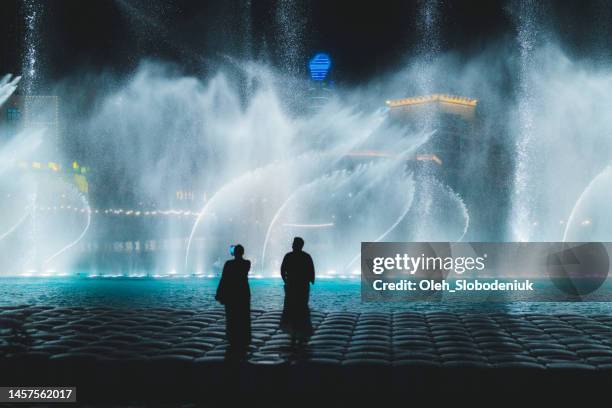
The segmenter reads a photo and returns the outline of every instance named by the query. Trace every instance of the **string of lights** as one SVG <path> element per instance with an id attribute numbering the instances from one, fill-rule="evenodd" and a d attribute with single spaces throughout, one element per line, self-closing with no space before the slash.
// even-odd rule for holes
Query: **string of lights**
<path id="1" fill-rule="evenodd" d="M 196 211 L 174 209 L 160 210 L 149 210 L 121 209 L 110 208 L 108 209 L 96 209 L 66 205 L 61 205 L 57 206 L 37 206 L 34 208 L 38 211 L 70 211 L 83 213 L 102 214 L 106 215 L 129 216 L 139 217 L 140 216 L 179 216 L 196 217 L 200 215 L 200 213 Z"/>

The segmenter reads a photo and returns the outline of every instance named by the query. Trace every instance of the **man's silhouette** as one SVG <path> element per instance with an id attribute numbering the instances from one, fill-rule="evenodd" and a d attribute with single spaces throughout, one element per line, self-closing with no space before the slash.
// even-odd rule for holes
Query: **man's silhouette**
<path id="1" fill-rule="evenodd" d="M 236 245 L 233 250 L 234 259 L 226 261 L 217 290 L 215 299 L 225 306 L 226 320 L 226 333 L 231 351 L 238 353 L 242 353 L 246 352 L 251 339 L 250 296 L 250 290 L 248 280 L 248 273 L 250 269 L 250 261 L 243 258 L 244 250 L 243 245 Z"/>
<path id="2" fill-rule="evenodd" d="M 284 306 L 281 321 L 281 328 L 285 331 L 290 333 L 293 341 L 297 340 L 302 341 L 312 334 L 312 328 L 308 304 L 309 298 L 310 284 L 314 284 L 315 280 L 315 272 L 313 262 L 311 256 L 302 250 L 305 241 L 299 237 L 295 237 L 292 245 L 293 251 L 286 254 L 282 262 L 281 269 L 281 276 L 285 284 L 285 295 Z"/>

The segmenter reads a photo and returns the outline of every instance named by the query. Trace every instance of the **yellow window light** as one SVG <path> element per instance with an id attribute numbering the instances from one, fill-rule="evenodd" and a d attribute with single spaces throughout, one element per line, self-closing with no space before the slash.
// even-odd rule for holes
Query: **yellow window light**
<path id="1" fill-rule="evenodd" d="M 358 157 L 392 157 L 392 155 L 386 152 L 373 150 L 364 150 L 362 151 L 352 151 L 347 154 L 347 156 Z"/>
<path id="2" fill-rule="evenodd" d="M 442 161 L 437 155 L 433 154 L 420 154 L 416 156 L 416 160 L 419 161 L 432 161 L 438 164 L 438 165 L 442 165 Z"/>
<path id="3" fill-rule="evenodd" d="M 74 177 L 74 182 L 79 191 L 83 193 L 88 193 L 88 184 L 87 179 L 83 176 L 79 174 L 75 174 Z"/>
<path id="4" fill-rule="evenodd" d="M 387 100 L 386 103 L 389 107 L 396 107 L 407 106 L 431 103 L 432 102 L 437 102 L 461 105 L 465 106 L 476 107 L 479 100 L 460 96 L 444 94 L 431 94 L 433 95 L 428 95 L 405 98 L 401 99 Z"/>

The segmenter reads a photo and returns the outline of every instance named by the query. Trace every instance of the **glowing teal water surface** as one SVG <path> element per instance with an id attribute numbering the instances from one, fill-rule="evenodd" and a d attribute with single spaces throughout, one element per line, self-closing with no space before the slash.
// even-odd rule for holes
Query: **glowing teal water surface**
<path id="1" fill-rule="evenodd" d="M 92 307 L 107 306 L 126 308 L 168 307 L 172 308 L 205 309 L 220 306 L 213 300 L 218 279 L 188 277 L 159 279 L 51 277 L 6 277 L 0 279 L 0 306 L 24 305 L 24 304 Z M 392 302 L 371 302 L 365 303 L 361 301 L 360 284 L 359 279 L 343 280 L 320 279 L 312 288 L 310 305 L 312 309 L 322 311 L 398 311 L 402 310 L 474 312 L 547 313 L 612 314 L 612 303 L 598 302 L 571 303 L 567 302 L 555 303 L 516 302 L 504 303 L 492 302 L 486 303 Z M 278 279 L 251 279 L 252 305 L 253 309 L 282 309 L 283 293 L 282 281 Z"/>

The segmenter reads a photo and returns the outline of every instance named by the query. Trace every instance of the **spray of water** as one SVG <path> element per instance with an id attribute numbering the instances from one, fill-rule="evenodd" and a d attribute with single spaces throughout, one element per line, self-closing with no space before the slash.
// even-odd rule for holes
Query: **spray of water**
<path id="1" fill-rule="evenodd" d="M 55 84 L 54 92 L 77 107 L 88 106 L 96 109 L 70 110 L 64 119 L 80 136 L 77 142 L 104 180 L 112 180 L 113 194 L 156 208 L 171 208 L 176 191 L 193 190 L 196 219 L 171 220 L 148 226 L 154 237 L 177 237 L 183 244 L 158 254 L 153 263 L 174 270 L 184 268 L 185 273 L 219 266 L 230 244 L 243 242 L 258 271 L 271 275 L 294 235 L 303 236 L 322 270 L 348 270 L 354 262 L 360 241 L 393 240 L 477 240 L 491 237 L 491 224 L 507 225 L 508 235 L 496 231 L 495 239 L 532 240 L 608 238 L 612 230 L 605 210 L 596 204 L 608 187 L 611 141 L 609 129 L 612 88 L 612 73 L 604 64 L 598 68 L 566 56 L 555 43 L 543 44 L 540 39 L 539 8 L 534 1 L 516 2 L 511 7 L 518 34 L 512 43 L 492 43 L 467 61 L 451 52 L 442 52 L 440 28 L 444 21 L 440 0 L 421 1 L 418 34 L 421 40 L 416 53 L 397 72 L 356 87 L 335 89 L 332 97 L 317 110 L 310 109 L 307 98 L 300 98 L 310 86 L 299 74 L 307 19 L 290 2 L 281 2 L 275 19 L 284 49 L 281 71 L 263 63 L 227 57 L 203 79 L 187 75 L 169 63 L 145 61 L 127 77 L 98 76 L 90 82 L 99 91 L 93 101 L 86 101 L 64 84 Z M 31 249 L 30 267 L 72 265 L 84 237 L 102 238 L 89 214 L 40 216 L 44 201 L 62 191 L 69 195 L 70 206 L 86 209 L 90 206 L 59 183 L 29 179 L 16 188 L 9 181 L 16 160 L 27 159 L 39 144 L 34 130 L 26 129 L 24 134 L 0 148 L 0 174 L 7 190 L 19 197 L 20 206 L 1 216 L 4 250 L 22 254 Z M 456 154 L 463 160 L 453 172 L 458 181 L 451 185 L 438 171 L 415 171 L 414 162 L 396 152 L 415 152 L 424 142 L 445 132 L 434 113 L 418 127 L 394 123 L 387 111 L 380 109 L 386 99 L 432 93 L 452 93 L 479 99 L 480 130 L 459 135 L 470 142 L 470 148 Z M 24 57 L 23 93 L 35 92 L 40 68 L 36 30 L 42 9 L 26 0 L 26 53 Z M 120 8 L 140 21 L 164 24 L 133 7 L 133 2 L 118 1 Z M 0 82 L 0 104 L 14 92 L 20 79 L 6 76 Z M 516 74 L 515 93 L 504 91 L 507 70 Z M 491 210 L 492 202 L 509 202 L 508 209 Z M 28 223 L 36 246 L 20 235 L 27 235 Z M 498 179 L 485 178 L 488 171 L 500 171 Z M 487 184 L 500 183 L 498 190 L 482 188 Z M 86 84 L 79 76 L 67 82 Z M 511 162 L 506 168 L 497 163 L 504 160 Z M 39 214 L 25 215 L 23 207 Z M 51 243 L 48 236 L 62 235 Z M 494 215 L 482 220 L 483 212 Z"/>
<path id="2" fill-rule="evenodd" d="M 563 241 L 568 242 L 601 241 L 605 241 L 609 240 L 612 223 L 609 216 L 609 210 L 608 205 L 612 196 L 612 167 L 607 165 L 604 170 L 591 180 L 576 202 L 565 225 L 563 237 Z"/>
<path id="3" fill-rule="evenodd" d="M 23 89 L 26 95 L 33 95 L 37 89 L 39 77 L 39 46 L 40 38 L 38 34 L 38 28 L 43 6 L 42 3 L 35 0 L 23 0 L 25 24 L 25 52 L 23 56 Z"/>
<path id="4" fill-rule="evenodd" d="M 17 88 L 17 86 L 21 78 L 20 76 L 13 77 L 12 75 L 8 74 L 3 76 L 0 80 L 0 106 L 12 95 Z"/>
<path id="5" fill-rule="evenodd" d="M 276 24 L 280 33 L 281 48 L 283 51 L 282 60 L 282 64 L 291 74 L 296 75 L 303 64 L 303 53 L 304 35 L 306 20 L 304 10 L 300 10 L 300 3 L 288 0 L 281 0 L 278 5 L 276 11 Z"/>
<path id="6" fill-rule="evenodd" d="M 75 190 L 75 194 L 79 196 L 83 205 L 82 209 L 86 215 L 86 219 L 85 224 L 82 230 L 78 236 L 75 240 L 69 243 L 58 251 L 53 254 L 49 257 L 43 262 L 43 266 L 47 265 L 52 263 L 52 261 L 71 249 L 81 242 L 86 235 L 90 227 L 91 223 L 91 208 L 86 197 L 82 194 Z"/>
<path id="7" fill-rule="evenodd" d="M 9 227 L 9 229 L 0 235 L 0 240 L 4 239 L 20 227 L 28 217 L 30 214 L 30 210 L 31 209 L 27 208 L 23 215 L 18 219 L 16 223 Z"/>
<path id="8" fill-rule="evenodd" d="M 514 183 L 512 226 L 513 240 L 522 241 L 527 241 L 532 238 L 534 202 L 532 186 L 529 180 L 533 157 L 531 149 L 531 143 L 534 136 L 535 105 L 533 91 L 534 54 L 538 35 L 537 2 L 529 0 L 519 2 L 519 8 L 516 14 L 517 28 L 517 40 L 520 58 L 518 76 L 519 85 L 517 111 L 516 164 Z"/>

